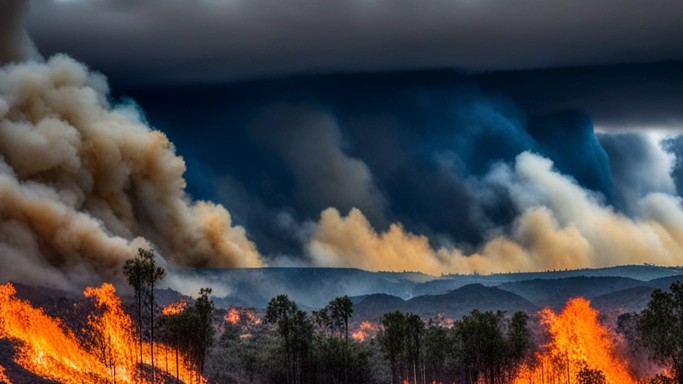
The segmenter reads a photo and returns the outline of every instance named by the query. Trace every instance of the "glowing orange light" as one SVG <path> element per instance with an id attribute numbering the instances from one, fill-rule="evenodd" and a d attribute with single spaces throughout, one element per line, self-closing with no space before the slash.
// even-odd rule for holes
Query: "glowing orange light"
<path id="1" fill-rule="evenodd" d="M 231 324 L 235 324 L 239 322 L 240 318 L 239 311 L 234 307 L 229 310 L 228 314 L 226 314 L 225 319 L 227 321 L 231 323 Z"/>
<path id="2" fill-rule="evenodd" d="M 9 379 L 5 374 L 5 371 L 4 367 L 0 366 L 0 383 L 11 384 L 11 383 Z"/>
<path id="3" fill-rule="evenodd" d="M 138 376 L 139 346 L 134 336 L 132 320 L 125 313 L 112 285 L 104 283 L 101 288 L 86 288 L 84 295 L 94 300 L 99 312 L 89 316 L 88 322 L 91 329 L 90 338 L 91 345 L 87 347 L 71 332 L 61 326 L 61 322 L 48 316 L 40 309 L 33 308 L 30 304 L 15 297 L 16 291 L 11 284 L 0 285 L 0 336 L 19 341 L 15 361 L 25 369 L 39 376 L 65 383 L 98 383 L 114 381 L 118 383 L 150 383 L 149 378 Z M 162 344 L 154 343 L 156 369 L 174 377 L 176 373 L 174 350 Z M 195 380 L 199 375 L 181 359 L 178 365 L 181 380 Z M 150 361 L 152 345 L 143 342 L 142 359 L 145 363 Z M 199 377 L 199 382 L 204 382 L 204 378 Z"/>
<path id="4" fill-rule="evenodd" d="M 363 341 L 369 338 L 372 338 L 376 336 L 379 330 L 379 324 L 375 324 L 367 321 L 363 321 L 360 325 L 358 330 L 352 333 L 352 338 L 359 341 Z"/>
<path id="5" fill-rule="evenodd" d="M 186 309 L 188 305 L 187 301 L 183 298 L 181 298 L 178 302 L 174 303 L 168 305 L 162 309 L 162 314 L 165 315 L 173 315 L 178 314 L 185 310 Z"/>
<path id="6" fill-rule="evenodd" d="M 545 346 L 545 351 L 536 355 L 536 365 L 523 367 L 514 384 L 541 383 L 550 382 L 560 384 L 577 383 L 576 377 L 580 370 L 585 367 L 589 369 L 602 371 L 608 383 L 633 384 L 637 382 L 629 374 L 625 362 L 616 357 L 612 334 L 598 322 L 598 312 L 590 307 L 590 302 L 582 298 L 575 298 L 569 300 L 559 316 L 547 308 L 541 311 L 542 324 L 546 326 L 551 338 L 550 342 Z"/>

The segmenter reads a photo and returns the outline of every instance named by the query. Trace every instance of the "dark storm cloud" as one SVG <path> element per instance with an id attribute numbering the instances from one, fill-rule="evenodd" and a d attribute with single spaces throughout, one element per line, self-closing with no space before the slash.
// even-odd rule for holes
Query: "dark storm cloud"
<path id="1" fill-rule="evenodd" d="M 675 183 L 676 189 L 679 196 L 683 195 L 683 135 L 679 135 L 675 137 L 670 138 L 663 143 L 664 148 L 671 154 L 675 155 L 675 160 L 671 170 L 671 175 Z"/>
<path id="2" fill-rule="evenodd" d="M 641 0 L 573 1 L 562 2 L 538 0 L 437 1 L 337 1 L 297 0 L 284 2 L 277 0 L 186 1 L 75 0 L 69 1 L 35 0 L 26 23 L 29 31 L 42 53 L 66 52 L 122 82 L 187 82 L 243 79 L 249 77 L 304 73 L 392 70 L 424 68 L 454 68 L 477 71 L 558 67 L 681 59 L 680 38 L 683 33 L 683 2 L 671 0 L 645 2 Z"/>
<path id="3" fill-rule="evenodd" d="M 316 215 L 327 207 L 333 206 L 345 212 L 355 207 L 361 209 L 373 222 L 385 224 L 384 213 L 384 199 L 374 184 L 372 172 L 361 160 L 347 156 L 341 149 L 342 139 L 337 123 L 330 115 L 307 106 L 281 104 L 272 106 L 259 113 L 261 117 L 253 125 L 252 131 L 256 142 L 270 148 L 281 157 L 291 170 L 296 180 L 295 198 L 299 201 L 299 206 L 308 208 L 302 213 L 306 215 Z"/>
<path id="4" fill-rule="evenodd" d="M 671 175 L 674 157 L 668 154 L 656 140 L 644 133 L 626 133 L 622 134 L 599 134 L 598 138 L 601 145 L 605 150 L 609 158 L 609 163 L 616 190 L 616 202 L 619 208 L 627 211 L 637 209 L 637 202 L 649 193 L 659 192 L 675 194 L 675 188 Z M 637 212 L 630 211 L 626 213 L 633 214 Z"/>
<path id="5" fill-rule="evenodd" d="M 581 68 L 493 73 L 480 76 L 479 81 L 483 88 L 503 93 L 512 98 L 530 113 L 535 114 L 547 113 L 568 109 L 578 109 L 588 114 L 598 129 L 613 131 L 636 131 L 644 129 L 679 130 L 683 127 L 683 60 L 658 63 L 648 63 Z"/>
<path id="6" fill-rule="evenodd" d="M 486 240 L 492 232 L 505 230 L 521 212 L 514 205 L 507 186 L 488 174 L 500 163 L 511 164 L 523 151 L 532 151 L 553 160 L 557 170 L 576 179 L 582 186 L 600 194 L 605 202 L 612 202 L 614 190 L 608 157 L 593 133 L 592 121 L 584 114 L 573 110 L 539 115 L 530 114 L 509 98 L 480 88 L 475 77 L 446 72 L 433 73 L 344 75 L 238 84 L 218 87 L 195 87 L 138 91 L 131 94 L 141 105 L 152 125 L 166 132 L 187 160 L 189 189 L 195 197 L 218 199 L 233 215 L 236 223 L 244 225 L 264 254 L 290 249 L 300 236 L 283 234 L 291 227 L 298 233 L 302 223 L 319 220 L 320 211 L 333 206 L 344 216 L 354 207 L 360 208 L 375 229 L 384 231 L 388 223 L 399 222 L 410 232 L 429 235 L 432 243 L 457 244 L 467 250 Z M 277 245 L 278 239 L 284 239 L 285 244 Z"/>
<path id="7" fill-rule="evenodd" d="M 24 60 L 36 54 L 31 42 L 22 27 L 22 17 L 27 9 L 28 1 L 24 0 L 3 0 L 0 4 L 0 63 L 17 62 Z"/>

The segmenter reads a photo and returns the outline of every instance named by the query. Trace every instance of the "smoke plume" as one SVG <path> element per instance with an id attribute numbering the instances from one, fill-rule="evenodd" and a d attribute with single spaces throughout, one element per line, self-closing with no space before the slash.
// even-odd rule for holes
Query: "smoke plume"
<path id="1" fill-rule="evenodd" d="M 8 65 L 0 69 L 0 246 L 3 266 L 0 270 L 0 280 L 15 279 L 30 283 L 49 283 L 62 287 L 78 286 L 102 279 L 118 281 L 123 261 L 136 255 L 137 246 L 151 246 L 172 264 L 191 267 L 237 267 L 262 266 L 262 261 L 255 245 L 247 238 L 243 228 L 231 225 L 231 216 L 222 206 L 207 202 L 193 202 L 185 192 L 185 164 L 165 135 L 149 128 L 133 105 L 113 106 L 108 102 L 108 89 L 105 79 L 67 56 L 57 55 L 45 63 L 31 62 Z"/>
<path id="2" fill-rule="evenodd" d="M 514 222 L 510 233 L 493 236 L 474 254 L 465 254 L 455 247 L 434 248 L 427 237 L 406 232 L 400 224 L 392 224 L 387 232 L 377 233 L 360 211 L 353 209 L 345 218 L 333 207 L 323 212 L 307 248 L 307 253 L 313 264 L 323 266 L 353 266 L 371 270 L 410 270 L 436 274 L 443 272 L 455 273 L 525 271 L 605 267 L 614 265 L 649 262 L 664 265 L 679 265 L 683 263 L 683 211 L 680 205 L 680 198 L 661 193 L 651 193 L 638 201 L 638 217 L 630 218 L 603 204 L 599 195 L 584 189 L 572 179 L 554 170 L 552 161 L 525 151 L 516 158 L 514 168 L 504 165 L 495 166 L 486 177 L 489 182 L 505 187 L 522 213 Z"/>

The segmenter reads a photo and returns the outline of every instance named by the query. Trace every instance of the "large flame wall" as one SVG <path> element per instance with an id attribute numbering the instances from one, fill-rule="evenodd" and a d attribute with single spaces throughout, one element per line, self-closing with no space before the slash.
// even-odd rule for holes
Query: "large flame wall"
<path id="1" fill-rule="evenodd" d="M 569 299 L 564 309 L 557 315 L 547 308 L 541 311 L 542 324 L 546 326 L 549 333 L 550 339 L 543 352 L 537 353 L 535 363 L 523 367 L 514 384 L 552 383 L 561 384 L 576 383 L 579 371 L 584 368 L 601 371 L 608 383 L 633 384 L 637 382 L 629 375 L 626 362 L 619 359 L 616 355 L 612 336 L 608 330 L 598 322 L 598 311 L 590 307 L 590 302 L 582 298 Z"/>
<path id="2" fill-rule="evenodd" d="M 33 308 L 29 303 L 16 298 L 16 291 L 11 283 L 0 286 L 0 336 L 16 341 L 17 349 L 15 361 L 25 369 L 39 376 L 65 383 L 98 383 L 111 381 L 115 378 L 117 383 L 147 383 L 152 382 L 148 377 L 138 375 L 139 345 L 134 337 L 132 320 L 123 312 L 120 299 L 116 296 L 114 286 L 105 283 L 99 288 L 87 288 L 84 295 L 94 299 L 99 309 L 98 314 L 92 314 L 88 320 L 95 334 L 99 335 L 101 342 L 94 348 L 86 349 L 73 333 L 65 329 L 59 320 L 49 317 L 40 309 Z M 175 351 L 164 345 L 155 343 L 154 352 L 157 370 L 169 376 L 176 376 Z M 191 367 L 184 363 L 185 359 L 180 357 L 178 369 L 181 380 L 188 382 L 202 380 Z M 150 363 L 151 347 L 150 343 L 143 343 L 143 362 Z"/>

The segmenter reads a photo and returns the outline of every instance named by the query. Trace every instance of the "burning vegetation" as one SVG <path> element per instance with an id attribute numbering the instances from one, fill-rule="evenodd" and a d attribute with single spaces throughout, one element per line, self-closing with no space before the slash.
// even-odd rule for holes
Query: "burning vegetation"
<path id="1" fill-rule="evenodd" d="M 374 339 L 380 330 L 379 324 L 367 321 L 362 321 L 358 326 L 357 330 L 352 333 L 352 337 L 353 339 L 361 342 L 367 339 Z"/>
<path id="2" fill-rule="evenodd" d="M 246 327 L 256 324 L 260 324 L 261 319 L 257 317 L 254 309 L 247 307 L 231 307 L 223 317 L 224 321 L 225 321 L 233 325 L 237 325 L 241 326 Z"/>
<path id="3" fill-rule="evenodd" d="M 142 356 L 137 355 L 136 340 L 132 319 L 123 312 L 120 299 L 116 296 L 114 287 L 105 283 L 99 288 L 87 288 L 84 296 L 94 299 L 98 310 L 88 317 L 89 328 L 85 343 L 57 319 L 47 316 L 41 309 L 33 308 L 28 302 L 15 298 L 16 291 L 10 282 L 0 287 L 0 335 L 14 341 L 16 347 L 15 361 L 25 369 L 41 377 L 65 383 L 98 383 L 107 382 L 130 383 L 152 383 L 146 370 L 138 364 L 139 360 L 150 361 L 152 345 L 158 356 L 162 356 L 160 363 L 156 368 L 164 376 L 174 376 L 178 370 L 184 378 L 196 378 L 197 374 L 184 360 L 177 367 L 174 360 L 170 359 L 171 351 L 168 346 L 158 343 L 143 343 Z"/>
<path id="4" fill-rule="evenodd" d="M 643 384 L 682 383 L 675 364 L 680 358 L 675 347 L 680 345 L 674 334 L 683 328 L 683 287 L 680 283 L 671 286 L 672 293 L 655 291 L 646 311 L 620 316 L 616 333 L 584 298 L 571 298 L 558 314 L 547 308 L 531 316 L 524 312 L 474 311 L 458 320 L 441 314 L 429 319 L 398 311 L 385 313 L 379 322 L 359 319 L 353 323 L 353 304 L 348 297 L 338 297 L 321 309 L 307 314 L 285 295 L 271 299 L 264 313 L 249 307 L 213 308 L 209 288 L 201 289 L 198 299 L 185 298 L 164 307 L 156 306 L 152 291 L 157 278 L 165 274 L 155 265 L 153 252 L 141 250 L 137 258 L 127 264 L 126 274 L 136 292 L 134 304 L 126 312 L 113 286 L 106 283 L 98 288 L 86 288 L 82 304 L 75 305 L 82 317 L 81 321 L 74 321 L 71 307 L 66 318 L 53 317 L 19 298 L 11 282 L 0 286 L 0 338 L 11 341 L 14 352 L 12 370 L 19 367 L 39 378 L 64 383 L 277 383 L 297 384 L 330 383 L 384 383 L 553 384 Z M 626 352 L 630 347 L 648 352 L 658 367 L 645 374 L 634 368 L 633 355 Z M 0 384 L 36 382 L 14 376 L 0 365 Z"/>
<path id="5" fill-rule="evenodd" d="M 4 367 L 0 366 L 0 383 L 8 384 L 12 384 L 11 383 L 7 376 L 6 376 Z"/>
<path id="6" fill-rule="evenodd" d="M 551 382 L 559 384 L 580 383 L 582 377 L 596 377 L 591 383 L 611 383 L 634 384 L 638 382 L 630 375 L 627 362 L 620 359 L 617 355 L 614 340 L 616 335 L 600 324 L 598 320 L 598 312 L 590 307 L 590 302 L 582 298 L 570 299 L 560 314 L 556 314 L 547 308 L 540 312 L 542 324 L 546 327 L 550 340 L 520 372 L 514 384 L 526 384 Z"/>

